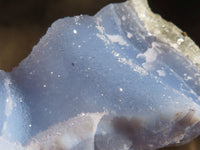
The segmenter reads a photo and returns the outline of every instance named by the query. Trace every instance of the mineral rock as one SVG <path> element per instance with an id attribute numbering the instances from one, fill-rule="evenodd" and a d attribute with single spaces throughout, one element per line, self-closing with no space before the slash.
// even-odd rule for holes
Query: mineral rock
<path id="1" fill-rule="evenodd" d="M 1 131 L 0 142 L 0 149 L 19 150 L 103 150 L 126 150 L 130 149 L 139 150 L 151 150 L 171 145 L 183 144 L 191 140 L 200 134 L 200 49 L 174 25 L 163 20 L 158 16 L 154 15 L 149 9 L 145 0 L 131 0 L 120 4 L 111 4 L 105 7 L 94 16 L 83 15 L 70 18 L 65 18 L 55 21 L 41 40 L 33 49 L 30 55 L 8 74 L 0 70 L 0 127 Z"/>

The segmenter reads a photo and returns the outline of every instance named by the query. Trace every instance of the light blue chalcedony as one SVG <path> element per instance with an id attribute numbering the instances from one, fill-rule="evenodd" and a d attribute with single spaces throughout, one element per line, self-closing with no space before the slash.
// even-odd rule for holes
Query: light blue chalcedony
<path id="1" fill-rule="evenodd" d="M 0 126 L 1 136 L 5 139 L 11 142 L 18 142 L 24 144 L 41 131 L 45 131 L 51 126 L 77 116 L 82 113 L 98 113 L 106 112 L 106 115 L 101 120 L 97 127 L 94 137 L 95 150 L 102 148 L 111 150 L 125 144 L 128 148 L 141 149 L 154 149 L 172 144 L 177 144 L 188 141 L 200 134 L 200 73 L 197 67 L 181 54 L 167 44 L 162 42 L 156 37 L 147 32 L 142 22 L 138 17 L 134 10 L 129 6 L 129 2 L 119 4 L 112 4 L 105 7 L 94 16 L 89 16 L 83 15 L 70 18 L 68 17 L 55 21 L 37 45 L 33 49 L 30 55 L 20 63 L 18 67 L 14 68 L 12 72 L 6 73 L 0 70 Z M 114 139 L 120 135 L 122 139 Z M 115 140 L 108 140 L 108 137 Z"/>

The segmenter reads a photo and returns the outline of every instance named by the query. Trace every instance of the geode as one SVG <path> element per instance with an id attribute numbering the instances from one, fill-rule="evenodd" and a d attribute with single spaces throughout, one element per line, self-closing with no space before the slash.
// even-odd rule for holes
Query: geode
<path id="1" fill-rule="evenodd" d="M 171 145 L 185 144 L 200 134 L 200 50 L 187 35 L 171 23 L 165 21 L 150 11 L 145 0 L 131 0 L 120 4 L 110 4 L 93 16 L 82 15 L 73 17 L 68 17 L 55 21 L 32 51 L 30 55 L 9 73 L 0 70 L 0 127 L 1 131 L 0 142 L 0 149 L 18 150 L 131 150 L 151 150 Z"/>

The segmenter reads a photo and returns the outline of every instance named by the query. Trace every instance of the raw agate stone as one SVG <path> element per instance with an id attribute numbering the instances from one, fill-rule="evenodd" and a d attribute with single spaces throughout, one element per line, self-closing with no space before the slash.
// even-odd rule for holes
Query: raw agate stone
<path id="1" fill-rule="evenodd" d="M 33 49 L 30 55 L 8 74 L 0 70 L 0 127 L 1 131 L 0 142 L 0 149 L 19 150 L 125 150 L 131 149 L 138 150 L 144 149 L 151 150 L 166 146 L 186 143 L 200 134 L 200 71 L 199 67 L 200 61 L 200 52 L 198 47 L 174 25 L 168 23 L 152 13 L 144 0 L 133 0 L 118 4 L 111 4 L 105 7 L 94 16 L 83 15 L 70 18 L 59 19 L 49 28 L 46 34 Z"/>

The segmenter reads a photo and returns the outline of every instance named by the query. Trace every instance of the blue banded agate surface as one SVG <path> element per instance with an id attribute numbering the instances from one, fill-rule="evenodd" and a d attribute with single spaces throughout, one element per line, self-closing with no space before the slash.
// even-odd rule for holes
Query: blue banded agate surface
<path id="1" fill-rule="evenodd" d="M 12 72 L 6 73 L 0 70 L 0 125 L 1 137 L 11 142 L 23 143 L 25 146 L 28 141 L 39 133 L 58 123 L 74 118 L 80 114 L 101 113 L 105 113 L 97 125 L 93 142 L 95 150 L 102 149 L 112 150 L 113 149 L 120 149 L 124 145 L 130 149 L 154 149 L 174 144 L 178 144 L 187 142 L 200 134 L 200 75 L 199 68 L 195 65 L 186 57 L 168 44 L 163 42 L 146 30 L 143 23 L 139 18 L 134 10 L 129 6 L 130 2 L 119 4 L 111 4 L 105 7 L 94 16 L 83 15 L 70 18 L 68 17 L 55 21 L 38 43 L 33 49 L 30 55 L 20 63 L 18 67 L 14 68 Z M 81 149 L 75 146 L 71 146 L 70 149 Z"/>

